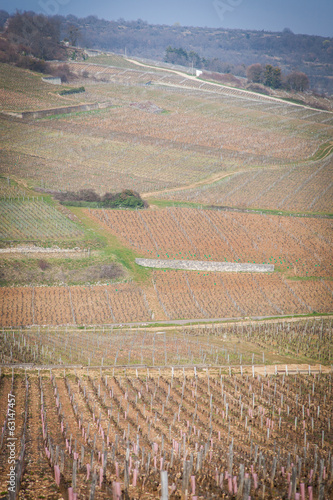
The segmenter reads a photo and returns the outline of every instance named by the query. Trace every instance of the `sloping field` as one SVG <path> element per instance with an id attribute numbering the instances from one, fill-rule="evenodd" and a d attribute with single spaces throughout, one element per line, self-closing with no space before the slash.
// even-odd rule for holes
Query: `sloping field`
<path id="1" fill-rule="evenodd" d="M 66 102 L 71 103 L 71 99 L 65 99 L 57 94 L 61 88 L 42 81 L 43 75 L 2 63 L 0 65 L 0 111 L 28 111 L 50 107 L 63 106 Z"/>
<path id="2" fill-rule="evenodd" d="M 26 177 L 36 185 L 54 189 L 67 190 L 78 190 L 84 188 L 92 188 L 99 192 L 122 190 L 126 188 L 142 192 L 160 189 L 165 189 L 187 183 L 189 179 L 195 181 L 206 175 L 218 172 L 220 168 L 220 163 L 216 155 L 210 155 L 203 151 L 189 151 L 184 154 L 184 150 L 168 144 L 162 147 L 154 142 L 150 144 L 140 144 L 133 135 L 128 141 L 121 137 L 113 139 L 111 133 L 108 138 L 93 135 L 93 128 L 88 133 L 89 123 L 85 124 L 83 130 L 78 127 L 67 126 L 59 120 L 56 127 L 52 124 L 48 128 L 44 123 L 32 124 L 12 122 L 2 124 L 6 147 L 0 152 L 2 172 Z M 103 177 L 103 189 L 100 181 Z"/>
<path id="3" fill-rule="evenodd" d="M 11 88 L 22 96 L 39 95 L 46 108 L 82 102 L 111 102 L 112 108 L 34 121 L 27 123 L 6 119 L 1 122 L 3 137 L 0 155 L 2 172 L 24 177 L 34 185 L 61 190 L 87 188 L 101 189 L 101 176 L 106 190 L 135 189 L 141 193 L 167 190 L 162 196 L 172 199 L 192 199 L 204 203 L 233 204 L 239 206 L 270 206 L 281 204 L 281 209 L 300 209 L 330 211 L 330 165 L 297 163 L 315 154 L 332 136 L 332 114 L 309 109 L 282 102 L 264 99 L 261 95 L 247 95 L 214 85 L 211 92 L 204 92 L 205 82 L 189 80 L 193 88 L 180 88 L 181 75 L 121 69 L 85 64 L 73 64 L 77 71 L 91 70 L 105 75 L 109 72 L 117 74 L 117 82 L 103 82 L 85 78 L 75 82 L 75 86 L 84 85 L 87 92 L 60 99 L 53 87 L 48 91 L 33 82 L 38 76 L 22 73 L 21 78 L 8 72 L 9 83 L 4 87 L 10 103 Z M 235 176 L 228 177 L 216 184 L 178 193 L 169 193 L 172 188 L 186 186 L 216 176 L 220 178 L 236 172 Z M 160 79 L 159 86 L 146 84 L 150 77 Z M 176 87 L 161 87 L 162 80 L 170 84 L 171 80 L 178 82 Z M 315 188 L 312 198 L 308 197 L 312 184 Z M 240 195 L 244 186 L 244 200 Z M 6 64 L 2 71 L 6 77 Z M 11 87 L 11 79 L 16 81 Z"/>
<path id="4" fill-rule="evenodd" d="M 201 210 L 186 208 L 168 208 L 161 210 L 134 212 L 111 210 L 92 210 L 88 213 L 101 223 L 125 243 L 142 254 L 153 258 L 172 259 L 187 259 L 238 262 L 272 263 L 279 269 L 293 276 L 311 276 L 332 277 L 332 245 L 333 233 L 332 221 L 328 219 L 316 219 L 217 211 L 213 210 Z"/>
<path id="5" fill-rule="evenodd" d="M 333 288 L 323 280 L 319 281 L 299 281 L 285 280 L 276 274 L 265 276 L 232 273 L 228 274 L 154 270 L 153 275 L 153 287 L 142 288 L 134 284 L 121 283 L 101 286 L 23 287 L 0 289 L 0 326 L 20 326 L 37 324 L 46 325 L 81 325 L 143 322 L 157 320 L 197 319 L 202 318 L 214 319 L 303 314 L 333 312 Z"/>
<path id="6" fill-rule="evenodd" d="M 156 500 L 166 489 L 170 499 L 261 499 L 324 500 L 333 496 L 332 417 L 332 319 L 315 315 L 333 314 L 332 247 L 332 219 L 172 207 L 132 211 L 61 207 L 64 213 L 37 196 L 32 187 L 66 191 L 91 188 L 102 194 L 127 188 L 168 200 L 191 201 L 201 204 L 286 211 L 332 213 L 332 148 L 333 114 L 202 81 L 179 73 L 142 68 L 115 56 L 99 56 L 99 64 L 69 63 L 78 76 L 71 86 L 85 86 L 85 93 L 60 97 L 57 88 L 41 81 L 40 75 L 0 64 L 0 111 L 35 110 L 88 102 L 112 104 L 110 108 L 38 119 L 0 116 L 0 238 L 4 247 L 8 242 L 41 241 L 41 246 L 82 241 L 90 248 L 81 261 L 67 257 L 51 266 L 46 253 L 37 266 L 47 284 L 55 272 L 58 286 L 33 286 L 28 276 L 37 268 L 22 253 L 8 258 L 17 278 L 24 271 L 26 279 L 14 281 L 18 286 L 0 288 L 0 497 L 7 494 L 11 452 L 7 444 L 15 438 L 15 476 L 21 487 L 17 500 L 88 500 L 129 499 Z M 231 273 L 160 269 L 148 270 L 134 264 L 137 256 L 175 262 L 210 261 L 274 265 L 274 273 Z M 82 276 L 66 285 L 66 276 Z"/>
<path id="7" fill-rule="evenodd" d="M 180 201 L 182 200 L 219 206 L 228 206 L 244 208 L 258 208 L 298 212 L 315 212 L 332 213 L 333 209 L 333 155 L 331 154 L 328 158 L 299 165 L 295 164 L 285 168 L 261 169 L 236 173 L 214 183 L 208 183 L 203 186 L 176 191 L 169 191 L 154 194 L 154 197 Z"/>
<path id="8" fill-rule="evenodd" d="M 80 237 L 83 235 L 82 230 L 74 223 L 53 207 L 40 199 L 27 198 L 23 193 L 22 198 L 14 200 L 4 200 L 0 201 L 0 241 L 15 240 L 13 241 L 62 239 Z M 14 194 L 17 195 L 17 190 Z"/>

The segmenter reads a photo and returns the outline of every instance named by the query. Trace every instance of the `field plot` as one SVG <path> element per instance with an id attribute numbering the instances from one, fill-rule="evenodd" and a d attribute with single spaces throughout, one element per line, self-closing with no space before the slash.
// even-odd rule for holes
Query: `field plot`
<path id="1" fill-rule="evenodd" d="M 124 242 L 144 255 L 166 259 L 186 259 L 240 262 L 272 263 L 281 270 L 292 276 L 309 276 L 332 277 L 332 221 L 325 219 L 301 219 L 293 217 L 284 217 L 211 210 L 201 210 L 186 208 L 168 208 L 159 211 L 126 212 L 114 210 L 90 210 L 90 214 Z"/>
<path id="2" fill-rule="evenodd" d="M 322 313 L 332 311 L 333 305 L 333 298 L 331 290 L 327 288 L 324 282 L 298 282 L 282 280 L 278 275 L 266 276 L 254 276 L 245 273 L 239 274 L 203 273 L 172 271 L 154 271 L 154 282 L 159 299 L 163 305 L 166 315 L 171 319 L 187 319 L 203 317 L 210 318 L 221 318 L 269 316 L 284 314 L 306 314 L 313 311 Z"/>
<path id="3" fill-rule="evenodd" d="M 165 331 L 154 332 L 132 328 L 128 329 L 107 327 L 89 327 L 78 330 L 72 327 L 52 329 L 40 327 L 33 327 L 25 330 L 4 332 L 1 340 L 2 346 L 2 363 L 12 363 L 17 362 L 63 365 L 81 364 L 85 366 L 114 366 L 145 365 L 152 366 L 217 364 L 221 362 L 228 364 L 240 363 L 249 364 L 253 361 L 259 364 L 262 360 L 262 353 L 247 352 L 244 348 L 235 350 L 230 344 L 230 339 L 214 338 L 222 332 L 226 333 L 227 329 L 218 328 L 214 331 L 209 329 L 191 330 L 184 328 L 180 331 L 169 332 Z M 246 338 L 249 334 L 250 327 L 239 329 L 239 334 L 237 326 L 237 336 Z M 317 331 L 314 338 L 319 336 Z M 322 341 L 319 342 L 322 350 Z"/>
<path id="4" fill-rule="evenodd" d="M 25 177 L 36 185 L 64 190 L 68 189 L 93 188 L 100 191 L 99 177 L 103 176 L 105 188 L 114 191 L 124 188 L 131 188 L 143 193 L 183 186 L 220 174 L 220 178 L 225 174 L 242 171 L 236 179 L 242 180 L 244 175 L 263 177 L 268 166 L 276 169 L 269 171 L 267 182 L 271 184 L 286 173 L 284 164 L 307 159 L 331 138 L 331 122 L 324 112 L 308 110 L 285 103 L 270 101 L 263 103 L 260 96 L 244 97 L 202 92 L 198 90 L 144 85 L 151 78 L 182 80 L 179 75 L 151 73 L 83 64 L 73 64 L 77 69 L 119 74 L 118 84 L 82 79 L 76 85 L 85 85 L 86 93 L 70 96 L 69 104 L 81 101 L 97 102 L 112 101 L 114 108 L 34 121 L 28 124 L 7 119 L 2 121 L 1 128 L 4 134 L 1 162 L 3 172 Z M 329 204 L 330 188 L 321 177 L 329 178 L 326 168 L 317 172 L 306 187 L 315 182 L 318 188 L 308 205 L 313 204 L 308 210 L 317 210 L 317 203 Z M 200 196 L 201 190 L 170 194 L 176 197 Z M 19 91 L 25 96 L 24 77 Z M 52 105 L 54 96 L 51 92 L 48 108 Z M 326 194 L 321 192 L 323 184 L 327 190 Z M 285 201 L 286 208 L 291 202 L 291 198 Z M 134 85 L 126 85 L 134 77 Z M 296 195 L 303 196 L 301 188 Z M 212 203 L 217 197 L 212 193 Z M 306 180 L 312 173 L 305 173 Z M 293 170 L 291 164 L 286 171 Z M 272 182 L 268 179 L 272 171 Z M 258 206 L 263 205 L 258 198 Z M 148 112 L 154 109 L 160 112 Z"/>
<path id="5" fill-rule="evenodd" d="M 42 81 L 42 75 L 39 73 L 35 73 L 29 70 L 24 70 L 11 65 L 1 63 L 0 68 L 0 111 L 26 111 L 58 106 L 70 101 L 56 94 L 62 88 L 59 86 L 54 86 Z"/>
<path id="6" fill-rule="evenodd" d="M 35 326 L 27 328 L 4 330 L 0 336 L 1 354 L 0 359 L 2 364 L 33 363 L 37 365 L 53 365 L 68 366 L 73 365 L 114 367 L 118 366 L 143 365 L 154 367 L 177 366 L 225 365 L 237 367 L 250 365 L 292 363 L 296 361 L 330 363 L 333 356 L 332 318 L 317 318 L 297 319 L 291 320 L 245 321 L 211 325 L 198 323 L 191 326 L 181 326 L 153 328 L 146 326 L 120 326 L 50 327 Z"/>
<path id="7" fill-rule="evenodd" d="M 316 151 L 316 142 L 303 140 L 299 137 L 286 137 L 285 133 L 257 127 L 252 123 L 252 134 L 248 133 L 248 124 L 243 123 L 230 123 L 221 117 L 213 123 L 210 117 L 190 115 L 181 113 L 153 114 L 149 116 L 149 121 L 143 119 L 141 111 L 127 107 L 123 107 L 113 110 L 109 119 L 103 121 L 103 127 L 110 131 L 129 132 L 140 137 L 148 136 L 157 139 L 166 139 L 172 142 L 215 149 L 237 151 L 257 156 L 263 155 L 267 158 L 289 160 L 305 158 Z M 90 121 L 93 127 L 97 126 L 96 122 L 98 118 Z M 266 143 L 272 145 L 267 153 Z"/>
<path id="8" fill-rule="evenodd" d="M 43 124 L 32 125 L 12 123 L 3 127 L 7 148 L 1 152 L 3 173 L 10 172 L 18 176 L 23 174 L 38 186 L 63 190 L 78 190 L 84 188 L 93 188 L 101 192 L 100 177 L 104 179 L 104 190 L 114 191 L 126 188 L 134 189 L 141 192 L 168 188 L 184 184 L 191 180 L 195 181 L 220 170 L 220 163 L 216 155 L 209 155 L 204 152 L 190 151 L 186 152 L 169 144 L 164 147 L 157 144 L 138 144 L 134 135 L 128 142 L 121 138 L 111 139 L 92 135 L 92 129 L 82 134 L 82 130 L 69 126 L 70 130 L 66 130 L 66 123 L 57 123 L 58 129 L 54 127 L 47 127 Z M 19 131 L 24 132 L 21 141 L 16 138 Z"/>
<path id="9" fill-rule="evenodd" d="M 182 200 L 213 205 L 255 208 L 277 209 L 286 211 L 303 212 L 332 212 L 333 185 L 331 180 L 333 172 L 333 157 L 331 155 L 325 159 L 287 167 L 255 170 L 233 174 L 215 183 L 178 192 L 168 191 L 156 195 L 156 197 L 174 200 Z"/>
<path id="10" fill-rule="evenodd" d="M 163 70 L 143 68 L 117 56 L 102 56 L 87 63 L 68 63 L 78 76 L 69 86 L 85 86 L 85 92 L 59 97 L 59 89 L 41 81 L 41 75 L 0 64 L 0 113 L 0 136 L 0 246 L 37 241 L 39 246 L 89 246 L 83 256 L 8 255 L 0 267 L 0 282 L 17 286 L 0 287 L 0 498 L 7 494 L 10 452 L 7 443 L 13 435 L 8 394 L 15 398 L 15 475 L 21 488 L 16 500 L 137 500 L 160 499 L 165 486 L 170 500 L 255 499 L 325 500 L 333 497 L 332 363 L 333 343 L 332 219 L 323 217 L 290 217 L 281 212 L 332 213 L 333 173 L 332 113 L 296 105 Z M 49 189 L 64 191 L 92 188 L 100 194 L 132 188 L 151 201 L 151 209 L 135 211 L 60 207 L 61 211 L 35 192 Z M 274 273 L 233 273 L 141 268 L 133 262 L 139 256 L 166 260 L 274 264 Z M 19 118 L 9 112 L 53 108 L 87 102 L 101 105 L 97 110 L 55 115 L 41 119 Z M 208 208 L 162 208 L 154 198 L 193 202 Z M 279 215 L 231 211 L 225 207 L 270 209 Z M 10 263 L 13 281 L 7 281 L 3 268 Z M 41 281 L 28 279 L 38 267 Z"/>
<path id="11" fill-rule="evenodd" d="M 0 198 L 1 200 L 6 199 L 10 199 L 8 200 L 14 199 L 27 197 L 27 196 L 31 195 L 27 189 L 18 184 L 13 182 L 9 177 L 5 178 L 6 177 L 0 177 Z"/>
<path id="12" fill-rule="evenodd" d="M 242 102 L 249 109 L 258 109 L 263 113 L 270 112 L 281 114 L 316 123 L 325 123 L 329 122 L 332 126 L 333 122 L 331 113 L 317 109 L 309 109 L 308 107 L 295 105 L 285 101 L 261 94 L 217 84 L 197 79 L 187 75 L 181 75 L 176 72 L 172 72 L 159 68 L 141 68 L 130 62 L 123 59 L 121 62 L 121 66 L 127 65 L 126 70 L 119 68 L 119 58 L 114 65 L 100 66 L 98 64 L 80 63 L 69 63 L 72 72 L 81 77 L 85 71 L 86 76 L 90 76 L 105 83 L 109 82 L 126 85 L 139 85 L 146 84 L 159 86 L 163 86 L 164 93 L 173 86 L 176 91 L 182 90 L 188 93 L 204 94 L 208 98 L 213 97 L 220 100 L 224 98 L 236 102 Z M 98 59 L 94 58 L 94 62 L 102 61 L 103 55 Z M 108 64 L 108 56 L 104 56 L 106 60 L 104 64 Z"/>
<path id="13" fill-rule="evenodd" d="M 90 286 L 32 287 L 0 288 L 0 306 L 1 324 L 8 326 L 16 324 L 20 325 L 41 324 L 51 325 L 74 324 L 100 324 L 123 323 L 135 321 L 150 321 L 153 317 L 147 301 L 145 292 L 136 285 L 129 283 L 118 283 L 107 286 Z"/>
<path id="14" fill-rule="evenodd" d="M 282 279 L 279 275 L 256 276 L 246 273 L 236 274 L 204 273 L 173 271 L 153 271 L 153 286 L 142 288 L 132 283 L 120 283 L 102 286 L 23 287 L 11 288 L 0 288 L 0 326 L 21 326 L 37 324 L 52 325 L 76 325 L 134 323 L 158 320 L 198 319 L 203 318 L 211 319 L 236 318 L 317 313 L 327 313 L 333 311 L 333 289 L 328 281 L 295 281 Z"/>
<path id="15" fill-rule="evenodd" d="M 35 199 L 31 197 L 27 199 L 24 198 L 11 201 L 4 200 L 0 202 L 0 240 L 4 241 L 13 240 L 17 241 L 34 240 L 61 239 L 79 237 L 83 235 L 83 231 L 74 223 L 49 204 L 39 199 Z"/>
<path id="16" fill-rule="evenodd" d="M 139 498 L 146 499 L 160 497 L 161 471 L 167 472 L 170 499 L 176 499 L 190 495 L 207 500 L 215 497 L 236 498 L 238 494 L 250 494 L 252 498 L 281 498 L 306 492 L 307 498 L 330 498 L 332 471 L 332 431 L 330 424 L 332 403 L 331 374 L 283 376 L 254 377 L 237 372 L 230 376 L 219 370 L 181 372 L 168 370 L 121 371 L 117 370 L 61 372 L 57 371 L 37 375 L 30 373 L 27 378 L 28 386 L 33 395 L 28 404 L 31 428 L 34 438 L 29 444 L 30 455 L 25 460 L 39 456 L 42 466 L 51 465 L 45 478 L 49 489 L 46 498 L 55 498 L 70 487 L 81 499 L 88 499 L 93 488 L 96 500 L 111 498 L 113 488 L 129 499 Z M 13 391 L 19 401 L 24 402 L 24 375 L 15 374 Z M 37 475 L 28 473 L 22 476 L 22 485 L 34 483 Z M 30 418 L 40 416 L 40 435 Z M 22 432 L 24 417 L 17 420 L 17 434 Z M 44 493 L 44 488 L 35 484 L 36 493 Z M 33 491 L 29 490 L 25 498 L 35 498 Z M 7 374 L 1 377 L 1 386 L 6 383 Z M 41 439 L 44 447 L 37 446 Z"/>

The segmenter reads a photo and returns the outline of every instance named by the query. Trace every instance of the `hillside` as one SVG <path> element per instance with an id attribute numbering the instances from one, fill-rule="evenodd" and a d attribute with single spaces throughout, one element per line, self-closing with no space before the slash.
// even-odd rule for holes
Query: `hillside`
<path id="1" fill-rule="evenodd" d="M 195 52 L 202 58 L 209 59 L 210 63 L 206 69 L 223 73 L 229 72 L 241 76 L 245 76 L 245 67 L 255 63 L 279 65 L 284 72 L 288 73 L 295 69 L 305 72 L 310 79 L 312 88 L 320 92 L 333 93 L 332 81 L 333 67 L 332 61 L 333 49 L 333 39 L 306 35 L 297 35 L 287 30 L 281 33 L 254 31 L 204 28 L 179 26 L 150 25 L 142 21 L 128 22 L 123 21 L 118 22 L 101 20 L 93 16 L 83 19 L 76 18 L 72 15 L 69 20 L 62 18 L 62 32 L 64 36 L 68 30 L 68 26 L 74 24 L 80 32 L 78 43 L 84 47 L 107 50 L 130 56 L 141 57 L 163 61 L 165 57 L 165 52 L 168 46 L 180 47 L 189 52 Z M 191 59 L 188 63 L 188 67 L 192 65 Z"/>
<path id="2" fill-rule="evenodd" d="M 67 81 L 42 80 L 44 74 L 0 62 L 0 422 L 0 499 L 41 500 L 178 499 L 207 500 L 214 498 L 270 500 L 281 498 L 321 500 L 332 497 L 333 483 L 332 371 L 333 253 L 333 110 L 317 109 L 302 100 L 305 93 L 268 95 L 196 77 L 180 68 L 158 67 L 112 53 L 83 60 L 83 50 L 67 47 L 75 59 L 48 62 L 49 72 L 65 74 Z"/>
<path id="3" fill-rule="evenodd" d="M 2 246 L 31 242 L 45 248 L 57 244 L 66 249 L 77 238 L 76 247 L 93 250 L 90 256 L 85 253 L 75 257 L 43 256 L 43 263 L 37 265 L 33 255 L 20 258 L 18 264 L 7 254 L 3 283 L 39 286 L 45 282 L 59 287 L 49 291 L 49 301 L 57 297 L 67 308 L 55 316 L 46 309 L 40 317 L 43 324 L 125 322 L 176 319 L 188 319 L 323 313 L 332 311 L 331 289 L 332 139 L 332 112 L 317 110 L 271 97 L 204 81 L 177 71 L 140 66 L 124 68 L 83 62 L 72 62 L 68 64 L 73 83 L 50 87 L 35 73 L 6 65 L 1 65 L 3 146 L 1 152 L 3 183 Z M 245 274 L 221 279 L 218 273 L 202 273 L 147 270 L 135 265 L 135 257 L 174 258 L 275 264 L 275 274 L 256 278 Z M 3 324 L 35 322 L 39 293 L 29 286 L 14 293 L 3 293 L 1 299 Z M 153 208 L 137 212 L 101 209 L 96 201 L 106 192 L 118 193 L 124 189 L 138 191 Z M 58 203 L 49 197 L 52 193 L 69 205 L 57 220 Z M 91 202 L 78 203 L 75 191 L 94 194 Z M 25 304 L 23 315 L 13 314 L 12 302 Z M 70 214 L 77 226 L 63 220 Z M 132 297 L 124 309 L 123 296 Z M 18 191 L 23 184 L 29 195 Z M 99 285 L 87 290 L 86 283 Z M 114 301 L 110 318 L 109 300 Z M 25 219 L 30 210 L 32 222 Z M 169 286 L 174 286 L 173 296 L 169 292 Z M 83 314 L 81 303 L 87 304 Z M 67 298 L 71 296 L 71 311 Z M 83 88 L 84 92 L 71 92 Z"/>
<path id="4" fill-rule="evenodd" d="M 166 60 L 167 50 L 179 50 L 184 57 L 179 59 L 177 63 L 185 66 L 244 77 L 248 66 L 257 63 L 279 67 L 286 76 L 294 71 L 303 72 L 309 77 L 311 89 L 317 92 L 332 95 L 333 91 L 332 81 L 333 67 L 332 61 L 333 49 L 333 39 L 293 33 L 287 28 L 282 32 L 269 32 L 261 31 L 203 28 L 188 26 L 151 25 L 141 20 L 127 22 L 122 19 L 115 21 L 109 21 L 92 16 L 85 18 L 78 18 L 72 15 L 65 17 L 59 15 L 47 17 L 29 13 L 17 14 L 12 16 L 1 10 L 0 21 L 0 29 L 3 29 L 5 38 L 0 37 L 0 61 L 5 62 L 15 61 L 23 67 L 32 67 L 38 70 L 36 62 L 30 56 L 46 59 L 76 58 L 81 55 L 77 47 L 89 49 L 89 53 L 93 55 L 93 48 L 129 56 L 161 61 Z M 69 51 L 63 44 L 59 44 L 60 40 L 65 41 Z"/>

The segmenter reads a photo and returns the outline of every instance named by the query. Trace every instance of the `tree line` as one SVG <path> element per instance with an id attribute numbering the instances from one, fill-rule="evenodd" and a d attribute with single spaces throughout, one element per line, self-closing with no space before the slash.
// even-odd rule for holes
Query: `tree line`
<path id="1" fill-rule="evenodd" d="M 305 73 L 308 77 L 311 88 L 333 94 L 331 75 L 333 71 L 333 38 L 307 35 L 297 35 L 286 29 L 281 33 L 258 31 L 203 28 L 179 26 L 151 25 L 140 19 L 128 22 L 123 19 L 109 21 L 92 16 L 81 18 L 71 15 L 65 16 L 45 16 L 31 12 L 17 13 L 11 17 L 4 11 L 0 11 L 0 29 L 4 31 L 0 39 L 0 62 L 9 62 L 41 71 L 46 69 L 44 61 L 52 59 L 66 59 L 65 45 L 58 42 L 67 41 L 70 45 L 111 51 L 117 53 L 160 60 L 164 59 L 167 52 L 167 61 L 212 71 L 246 77 L 246 68 L 259 63 L 264 69 L 260 79 L 268 82 L 268 86 L 283 85 L 299 88 L 306 88 L 305 80 L 295 76 L 288 82 L 269 66 L 275 67 L 277 57 L 281 72 L 287 75 L 294 72 Z"/>
<path id="2" fill-rule="evenodd" d="M 289 90 L 304 91 L 309 88 L 309 80 L 307 76 L 304 72 L 297 71 L 293 71 L 286 75 L 282 73 L 281 68 L 270 64 L 263 65 L 259 63 L 255 63 L 246 68 L 246 75 L 249 82 L 262 84 L 273 89 L 284 88 Z M 169 63 L 186 66 L 192 66 L 196 68 L 212 71 L 216 64 L 215 60 L 208 59 L 200 56 L 197 52 L 193 51 L 187 52 L 183 47 L 177 48 L 169 46 L 166 49 L 164 61 Z M 230 73 L 230 68 L 228 68 L 226 73 Z"/>
<path id="3" fill-rule="evenodd" d="M 249 82 L 260 83 L 273 89 L 284 88 L 288 90 L 303 91 L 307 90 L 309 87 L 309 80 L 307 75 L 303 72 L 297 71 L 293 71 L 287 75 L 284 75 L 278 66 L 273 66 L 269 64 L 264 66 L 258 63 L 248 66 L 246 74 Z"/>

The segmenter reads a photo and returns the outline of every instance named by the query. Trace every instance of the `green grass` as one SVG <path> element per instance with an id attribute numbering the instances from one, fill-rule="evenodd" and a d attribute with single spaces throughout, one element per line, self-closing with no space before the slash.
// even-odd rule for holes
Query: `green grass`
<path id="1" fill-rule="evenodd" d="M 78 117 L 84 115 L 91 115 L 107 113 L 110 109 L 117 107 L 118 106 L 110 106 L 110 107 L 103 109 L 85 110 L 68 113 L 62 113 L 51 115 L 41 118 L 37 118 L 36 121 L 46 121 L 58 119 L 68 119 L 68 117 Z"/>
<path id="2" fill-rule="evenodd" d="M 144 198 L 148 201 L 149 205 L 153 205 L 158 207 L 162 209 L 163 208 L 175 206 L 180 207 L 201 208 L 203 208 L 201 207 L 207 208 L 207 206 L 202 204 L 183 201 L 176 201 L 164 199 Z"/>
<path id="3" fill-rule="evenodd" d="M 126 276 L 120 265 L 110 261 L 101 251 L 93 251 L 89 257 L 87 253 L 77 253 L 65 256 L 62 254 L 28 254 L 28 256 L 23 254 L 10 254 L 2 257 L 0 267 L 0 286 L 56 286 L 65 283 L 68 285 L 80 285 L 93 284 L 97 282 L 110 284 L 116 282 L 123 281 Z"/>
<path id="4" fill-rule="evenodd" d="M 327 142 L 321 145 L 313 156 L 308 159 L 314 161 L 323 159 L 333 153 L 333 142 L 331 141 L 329 142 Z"/>
<path id="5" fill-rule="evenodd" d="M 322 212 L 298 212 L 275 210 L 271 209 L 253 208 L 240 208 L 232 206 L 227 208 L 237 211 L 256 213 L 263 213 L 273 215 L 291 216 L 298 217 L 304 217 L 305 214 L 307 217 L 318 216 L 325 216 L 325 218 L 332 218 L 333 214 L 329 214 Z M 223 208 L 217 205 L 215 206 L 210 204 L 206 205 L 201 203 L 197 203 L 182 201 L 178 201 L 163 199 L 147 198 L 148 203 L 162 209 L 163 208 L 175 206 L 180 207 L 200 208 L 208 209 Z"/>
<path id="6" fill-rule="evenodd" d="M 123 244 L 110 232 L 104 228 L 84 213 L 83 209 L 78 207 L 71 207 L 70 210 L 79 218 L 86 230 L 92 232 L 94 237 L 100 242 L 103 247 L 102 253 L 103 257 L 110 258 L 110 260 L 119 263 L 127 270 L 134 281 L 143 283 L 151 279 L 151 275 L 152 271 L 144 268 L 135 263 L 135 258 L 142 256 L 135 252 Z"/>
<path id="7" fill-rule="evenodd" d="M 116 67 L 118 68 L 133 69 L 141 69 L 138 65 L 130 62 L 120 55 L 107 53 L 109 54 L 103 54 L 96 56 L 89 57 L 83 62 L 90 64 L 97 64 Z"/>

